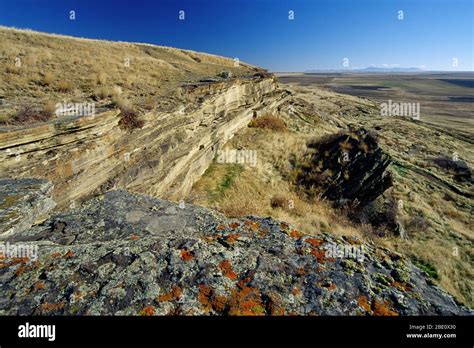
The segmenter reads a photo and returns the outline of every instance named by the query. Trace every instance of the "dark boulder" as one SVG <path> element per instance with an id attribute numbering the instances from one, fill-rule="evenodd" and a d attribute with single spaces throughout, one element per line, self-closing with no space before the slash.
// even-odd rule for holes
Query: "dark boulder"
<path id="1" fill-rule="evenodd" d="M 472 178 L 471 171 L 467 163 L 461 160 L 452 159 L 448 157 L 442 156 L 444 157 L 439 157 L 434 160 L 435 164 L 444 169 L 454 174 L 454 178 L 459 182 L 473 182 Z"/>
<path id="2" fill-rule="evenodd" d="M 340 205 L 350 204 L 355 205 L 364 205 L 376 199 L 388 188 L 392 186 L 392 177 L 387 168 L 391 162 L 390 158 L 378 145 L 376 138 L 364 129 L 360 129 L 328 136 L 308 145 L 310 151 L 303 160 L 296 177 L 297 184 L 303 187 L 307 193 L 316 194 L 333 201 Z"/>

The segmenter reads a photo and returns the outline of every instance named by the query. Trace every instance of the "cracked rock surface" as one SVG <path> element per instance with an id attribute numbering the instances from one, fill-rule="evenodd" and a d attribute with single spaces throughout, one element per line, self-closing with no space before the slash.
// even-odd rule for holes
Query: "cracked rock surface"
<path id="1" fill-rule="evenodd" d="M 53 186 L 48 180 L 31 178 L 31 179 L 0 179 L 0 237 L 12 235 L 32 226 L 35 220 L 39 218 L 55 207 L 55 203 L 52 198 Z"/>
<path id="2" fill-rule="evenodd" d="M 10 244 L 38 247 L 38 258 L 5 258 L 0 260 L 0 315 L 165 315 L 169 314 L 186 315 L 431 315 L 449 314 L 472 315 L 472 311 L 455 303 L 452 297 L 433 284 L 428 277 L 401 255 L 357 240 L 324 234 L 307 235 L 271 218 L 228 219 L 210 210 L 189 204 L 184 205 L 123 191 L 111 191 L 102 197 L 88 201 L 76 209 L 54 215 L 43 223 L 7 238 Z"/>

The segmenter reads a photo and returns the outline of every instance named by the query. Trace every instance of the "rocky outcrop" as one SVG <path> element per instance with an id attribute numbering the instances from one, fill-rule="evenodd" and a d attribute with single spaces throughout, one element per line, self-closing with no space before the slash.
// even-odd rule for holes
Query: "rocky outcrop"
<path id="1" fill-rule="evenodd" d="M 130 132 L 119 127 L 120 116 L 118 110 L 102 110 L 95 115 L 80 117 L 63 117 L 43 124 L 0 129 L 0 176 L 13 178 L 32 177 L 43 177 L 54 183 L 54 198 L 60 208 L 73 206 L 85 197 L 95 193 L 100 193 L 112 188 L 124 188 L 136 192 L 180 200 L 187 193 L 194 182 L 205 170 L 219 148 L 239 129 L 247 124 L 256 112 L 267 105 L 264 97 L 274 91 L 276 85 L 272 77 L 249 77 L 212 83 L 187 84 L 175 92 L 187 102 L 171 110 L 150 112 L 141 117 L 145 127 Z"/>
<path id="2" fill-rule="evenodd" d="M 267 218 L 228 219 L 212 211 L 192 205 L 181 205 L 119 190 L 107 193 L 104 197 L 92 200 L 75 209 L 54 215 L 43 223 L 9 237 L 8 242 L 25 250 L 36 250 L 35 255 L 3 259 L 0 265 L 0 314 L 21 315 L 37 314 L 54 315 L 164 315 L 168 314 L 191 315 L 411 315 L 472 314 L 469 310 L 457 305 L 452 298 L 433 284 L 428 277 L 401 255 L 352 238 L 340 238 L 328 234 L 306 235 L 282 222 Z"/>
<path id="3" fill-rule="evenodd" d="M 375 138 L 364 129 L 360 129 L 329 136 L 317 142 L 308 145 L 310 152 L 301 163 L 296 182 L 306 188 L 308 192 L 313 193 L 320 188 L 322 197 L 326 197 L 340 205 L 350 203 L 355 206 L 364 205 L 374 200 L 392 185 L 392 178 L 387 168 L 391 161 L 389 156 L 382 151 Z"/>
<path id="4" fill-rule="evenodd" d="M 466 162 L 456 159 L 454 159 L 444 156 L 435 159 L 434 162 L 435 164 L 444 169 L 453 173 L 455 178 L 458 182 L 467 183 L 474 183 L 472 176 L 471 170 Z"/>
<path id="5" fill-rule="evenodd" d="M 38 179 L 0 179 L 0 236 L 5 237 L 13 235 L 31 227 L 35 221 L 43 216 L 53 208 L 55 207 L 55 203 L 51 197 L 53 188 L 52 184 L 46 180 Z"/>

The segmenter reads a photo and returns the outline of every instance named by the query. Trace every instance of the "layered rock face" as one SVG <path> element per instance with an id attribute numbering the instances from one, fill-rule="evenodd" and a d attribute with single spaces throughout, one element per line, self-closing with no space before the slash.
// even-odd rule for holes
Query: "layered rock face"
<path id="1" fill-rule="evenodd" d="M 275 90 L 276 84 L 271 76 L 245 78 L 185 86 L 176 91 L 186 100 L 186 104 L 171 111 L 151 112 L 141 117 L 145 127 L 130 132 L 119 127 L 120 117 L 117 110 L 103 111 L 91 116 L 77 117 L 65 117 L 38 125 L 0 129 L 0 176 L 13 178 L 32 177 L 48 178 L 54 185 L 54 198 L 60 208 L 68 206 L 74 207 L 77 201 L 94 193 L 99 193 L 112 188 L 126 188 L 131 191 L 180 200 L 185 195 L 193 183 L 205 170 L 219 148 L 239 129 L 247 124 L 254 114 L 258 114 L 268 101 L 264 98 Z"/>
<path id="2" fill-rule="evenodd" d="M 430 282 L 426 276 L 403 256 L 356 239 L 336 237 L 328 234 L 306 235 L 281 222 L 268 218 L 229 219 L 207 209 L 187 204 L 183 205 L 119 190 L 109 192 L 103 197 L 85 202 L 82 207 L 52 216 L 43 223 L 16 233 L 7 239 L 10 244 L 33 253 L 2 259 L 0 266 L 0 314 L 32 315 L 160 315 L 171 314 L 194 315 L 411 315 L 472 314 L 469 310 L 457 305 L 452 298 Z"/>

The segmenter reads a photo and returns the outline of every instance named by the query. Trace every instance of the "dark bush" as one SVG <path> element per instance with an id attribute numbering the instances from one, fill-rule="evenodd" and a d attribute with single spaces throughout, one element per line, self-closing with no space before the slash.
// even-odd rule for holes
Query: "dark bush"
<path id="1" fill-rule="evenodd" d="M 119 122 L 119 126 L 123 129 L 131 130 L 136 129 L 142 128 L 144 125 L 144 121 L 139 119 L 137 112 L 131 109 L 127 108 L 121 110 L 121 115 L 120 113 L 121 118 Z"/>
<path id="2" fill-rule="evenodd" d="M 48 109 L 45 108 L 41 109 L 30 104 L 22 107 L 18 112 L 8 119 L 0 120 L 0 124 L 13 125 L 20 125 L 38 122 L 44 122 L 50 119 L 54 114 Z"/>

